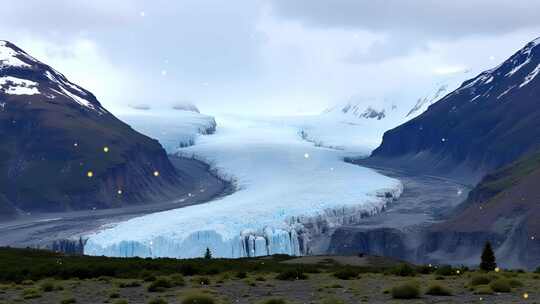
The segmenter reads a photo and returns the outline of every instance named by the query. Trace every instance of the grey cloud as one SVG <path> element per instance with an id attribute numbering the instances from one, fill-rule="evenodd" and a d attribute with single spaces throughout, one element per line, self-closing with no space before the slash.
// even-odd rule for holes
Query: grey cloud
<path id="1" fill-rule="evenodd" d="M 540 19 L 537 14 L 540 10 L 540 1 L 534 0 L 454 0 L 450 1 L 416 0 L 407 1 L 401 0 L 309 0 L 268 0 L 274 9 L 274 13 L 286 18 L 298 19 L 311 26 L 357 28 L 375 31 L 413 31 L 420 34 L 431 35 L 437 35 L 441 38 L 467 35 L 496 34 L 506 33 L 540 25 Z"/>
<path id="2" fill-rule="evenodd" d="M 45 1 L 37 0 L 27 0 L 23 1 L 15 0 L 3 0 L 0 15 L 0 24 L 5 27 L 9 27 L 24 32 L 39 33 L 42 35 L 46 35 L 51 39 L 61 39 L 67 36 L 83 34 L 98 29 L 114 28 L 127 25 L 136 20 L 138 11 L 136 6 L 132 2 L 124 1 L 107 1 L 103 0 L 83 1 L 59 0 L 49 0 Z"/>
<path id="3" fill-rule="evenodd" d="M 133 109 L 138 110 L 142 110 L 144 111 L 151 110 L 152 107 L 150 105 L 146 104 L 129 104 L 128 106 Z"/>
<path id="4" fill-rule="evenodd" d="M 408 39 L 408 37 L 414 37 L 413 33 L 408 35 L 402 34 L 396 35 L 391 33 L 384 41 L 377 41 L 371 44 L 365 52 L 357 51 L 359 50 L 352 51 L 349 55 L 344 58 L 345 62 L 354 64 L 377 63 L 405 56 L 417 51 L 427 50 L 427 47 L 424 40 L 418 39 Z"/>

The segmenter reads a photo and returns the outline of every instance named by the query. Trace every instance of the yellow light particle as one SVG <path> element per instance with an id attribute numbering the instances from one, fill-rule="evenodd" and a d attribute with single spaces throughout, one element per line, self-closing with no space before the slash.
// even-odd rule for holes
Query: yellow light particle
<path id="1" fill-rule="evenodd" d="M 160 171 L 155 170 L 157 171 L 154 171 L 153 175 L 156 177 L 158 177 L 160 173 L 158 172 Z"/>
<path id="2" fill-rule="evenodd" d="M 528 299 L 529 296 L 528 293 L 524 293 L 523 296 L 524 299 Z"/>
<path id="3" fill-rule="evenodd" d="M 458 274 L 460 274 L 460 270 L 456 270 L 456 274 L 460 275 Z"/>
<path id="4" fill-rule="evenodd" d="M 495 272 L 500 272 L 500 268 L 498 267 L 496 267 L 495 270 Z"/>
<path id="5" fill-rule="evenodd" d="M 93 173 L 92 171 L 88 171 L 87 173 L 87 177 L 92 178 L 94 174 Z"/>
<path id="6" fill-rule="evenodd" d="M 103 150 L 105 153 L 109 152 L 109 149 L 106 145 L 103 149 Z"/>

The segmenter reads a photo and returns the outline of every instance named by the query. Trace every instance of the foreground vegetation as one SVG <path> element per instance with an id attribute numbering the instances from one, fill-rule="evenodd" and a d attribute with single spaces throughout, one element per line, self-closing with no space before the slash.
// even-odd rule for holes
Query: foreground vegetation
<path id="1" fill-rule="evenodd" d="M 540 273 L 502 270 L 487 272 L 444 266 L 414 266 L 387 259 L 368 257 L 350 257 L 295 258 L 284 256 L 231 260 L 210 258 L 185 260 L 164 259 L 114 258 L 79 256 L 70 256 L 38 250 L 0 249 L 0 303 L 110 303 L 114 304 L 133 303 L 151 303 L 155 304 L 174 303 L 190 304 L 247 303 L 275 304 L 314 303 L 328 304 L 351 303 L 415 303 L 419 301 L 423 303 L 443 302 L 448 303 L 534 303 L 540 301 Z"/>

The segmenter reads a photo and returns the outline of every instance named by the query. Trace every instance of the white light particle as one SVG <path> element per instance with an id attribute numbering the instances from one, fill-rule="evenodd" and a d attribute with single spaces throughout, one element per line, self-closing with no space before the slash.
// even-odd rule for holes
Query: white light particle
<path id="1" fill-rule="evenodd" d="M 147 14 L 143 11 L 141 11 L 140 14 L 141 17 L 145 17 L 146 15 Z"/>
<path id="2" fill-rule="evenodd" d="M 495 55 L 494 57 L 493 55 L 489 57 L 489 60 L 493 61 L 494 59 L 495 61 Z"/>
<path id="3" fill-rule="evenodd" d="M 304 156 L 304 158 L 308 159 L 310 156 L 308 153 L 305 153 Z"/>
<path id="4" fill-rule="evenodd" d="M 162 70 L 161 73 L 162 76 L 166 76 L 167 75 L 167 71 L 166 70 Z"/>

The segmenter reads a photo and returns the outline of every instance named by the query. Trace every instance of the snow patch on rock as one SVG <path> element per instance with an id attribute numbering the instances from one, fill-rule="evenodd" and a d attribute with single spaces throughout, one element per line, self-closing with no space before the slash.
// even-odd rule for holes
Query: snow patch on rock
<path id="1" fill-rule="evenodd" d="M 0 77 L 0 91 L 6 94 L 13 95 L 32 95 L 39 94 L 40 92 L 37 87 L 38 87 L 38 83 L 31 81 L 15 77 L 9 76 Z"/>

